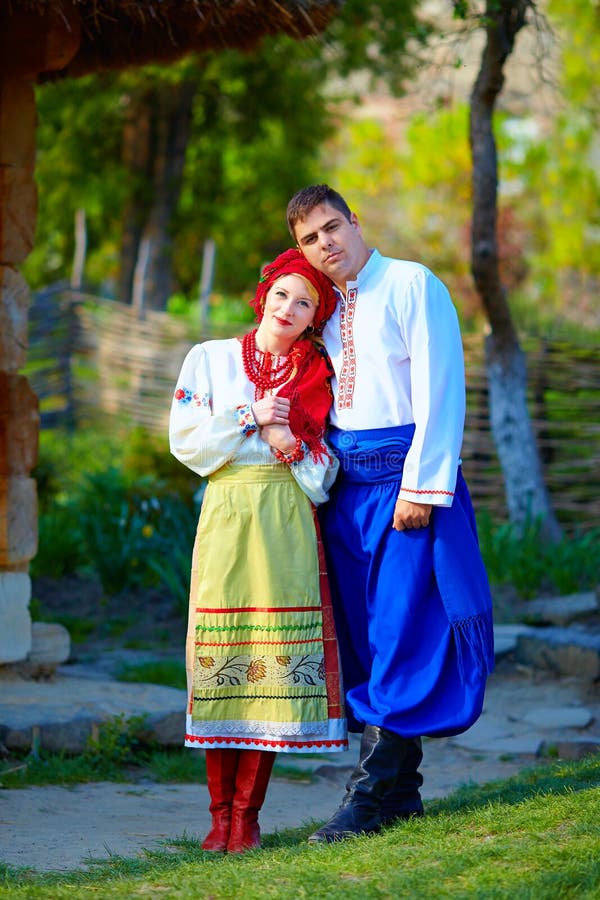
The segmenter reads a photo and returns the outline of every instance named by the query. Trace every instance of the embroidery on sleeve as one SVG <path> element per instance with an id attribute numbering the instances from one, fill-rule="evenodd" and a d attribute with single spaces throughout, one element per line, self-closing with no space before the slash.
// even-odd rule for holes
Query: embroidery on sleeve
<path id="1" fill-rule="evenodd" d="M 435 495 L 439 495 L 454 496 L 454 492 L 444 490 L 414 489 L 404 487 L 400 487 L 400 493 L 404 492 L 421 495 L 422 494 Z"/>
<path id="2" fill-rule="evenodd" d="M 180 387 L 175 390 L 174 397 L 177 402 L 182 405 L 190 405 L 194 407 L 211 409 L 211 402 L 208 393 L 200 394 L 192 392 L 188 387 Z"/>
<path id="3" fill-rule="evenodd" d="M 247 437 L 256 432 L 258 428 L 252 412 L 251 404 L 238 405 L 234 410 L 241 433 Z"/>

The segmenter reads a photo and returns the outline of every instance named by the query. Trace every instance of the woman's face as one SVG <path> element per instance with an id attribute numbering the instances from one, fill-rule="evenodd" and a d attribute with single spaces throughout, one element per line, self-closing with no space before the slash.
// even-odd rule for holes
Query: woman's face
<path id="1" fill-rule="evenodd" d="M 308 285 L 303 278 L 297 275 L 292 274 L 283 276 L 273 283 L 266 296 L 261 330 L 278 340 L 292 342 L 298 338 L 313 321 L 318 303 L 313 297 L 314 289 Z"/>

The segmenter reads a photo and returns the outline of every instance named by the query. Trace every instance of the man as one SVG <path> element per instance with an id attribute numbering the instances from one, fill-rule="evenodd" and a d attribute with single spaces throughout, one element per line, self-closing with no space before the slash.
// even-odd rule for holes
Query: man
<path id="1" fill-rule="evenodd" d="M 490 591 L 477 543 L 473 512 L 459 464 L 465 412 L 464 362 L 457 315 L 445 286 L 422 264 L 386 258 L 367 246 L 357 217 L 338 193 L 323 184 L 302 189 L 288 204 L 287 219 L 291 235 L 308 261 L 333 281 L 340 300 L 322 334 L 335 371 L 329 439 L 340 461 L 340 474 L 321 517 L 338 632 L 351 730 L 363 731 L 358 765 L 351 774 L 342 803 L 329 822 L 308 838 L 312 842 L 329 842 L 379 830 L 382 824 L 421 813 L 421 737 L 457 734 L 470 727 L 481 713 L 486 678 L 493 667 L 493 635 Z"/>

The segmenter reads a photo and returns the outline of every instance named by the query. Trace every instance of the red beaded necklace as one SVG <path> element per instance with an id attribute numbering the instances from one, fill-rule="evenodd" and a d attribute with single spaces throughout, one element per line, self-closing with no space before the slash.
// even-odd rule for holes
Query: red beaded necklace
<path id="1" fill-rule="evenodd" d="M 245 372 L 248 378 L 255 386 L 255 399 L 261 399 L 267 392 L 271 391 L 287 382 L 295 372 L 300 352 L 295 346 L 287 356 L 277 356 L 267 351 L 262 353 L 256 346 L 255 337 L 257 328 L 242 337 L 242 359 Z"/>

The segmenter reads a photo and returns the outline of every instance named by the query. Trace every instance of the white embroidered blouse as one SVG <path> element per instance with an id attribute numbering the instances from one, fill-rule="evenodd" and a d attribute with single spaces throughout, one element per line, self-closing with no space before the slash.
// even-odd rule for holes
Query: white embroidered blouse
<path id="1" fill-rule="evenodd" d="M 400 496 L 411 501 L 451 506 L 460 457 L 465 415 L 465 387 L 463 350 L 457 314 L 445 285 L 423 265 L 384 257 L 374 249 L 356 280 L 347 283 L 347 290 L 324 329 L 324 338 L 336 375 L 332 383 L 335 400 L 330 416 L 331 423 L 341 429 L 353 430 L 389 427 L 415 423 L 415 435 L 405 461 Z"/>
<path id="2" fill-rule="evenodd" d="M 215 340 L 195 345 L 188 353 L 183 363 L 172 402 L 169 428 L 170 450 L 177 459 L 199 475 L 206 476 L 228 463 L 243 465 L 279 465 L 267 443 L 261 439 L 250 407 L 254 400 L 254 386 L 248 379 L 244 371 L 241 352 L 241 341 L 235 339 Z M 313 503 L 319 504 L 325 501 L 338 469 L 338 461 L 328 450 L 320 461 L 315 461 L 310 453 L 306 451 L 303 459 L 290 465 L 292 475 Z"/>

